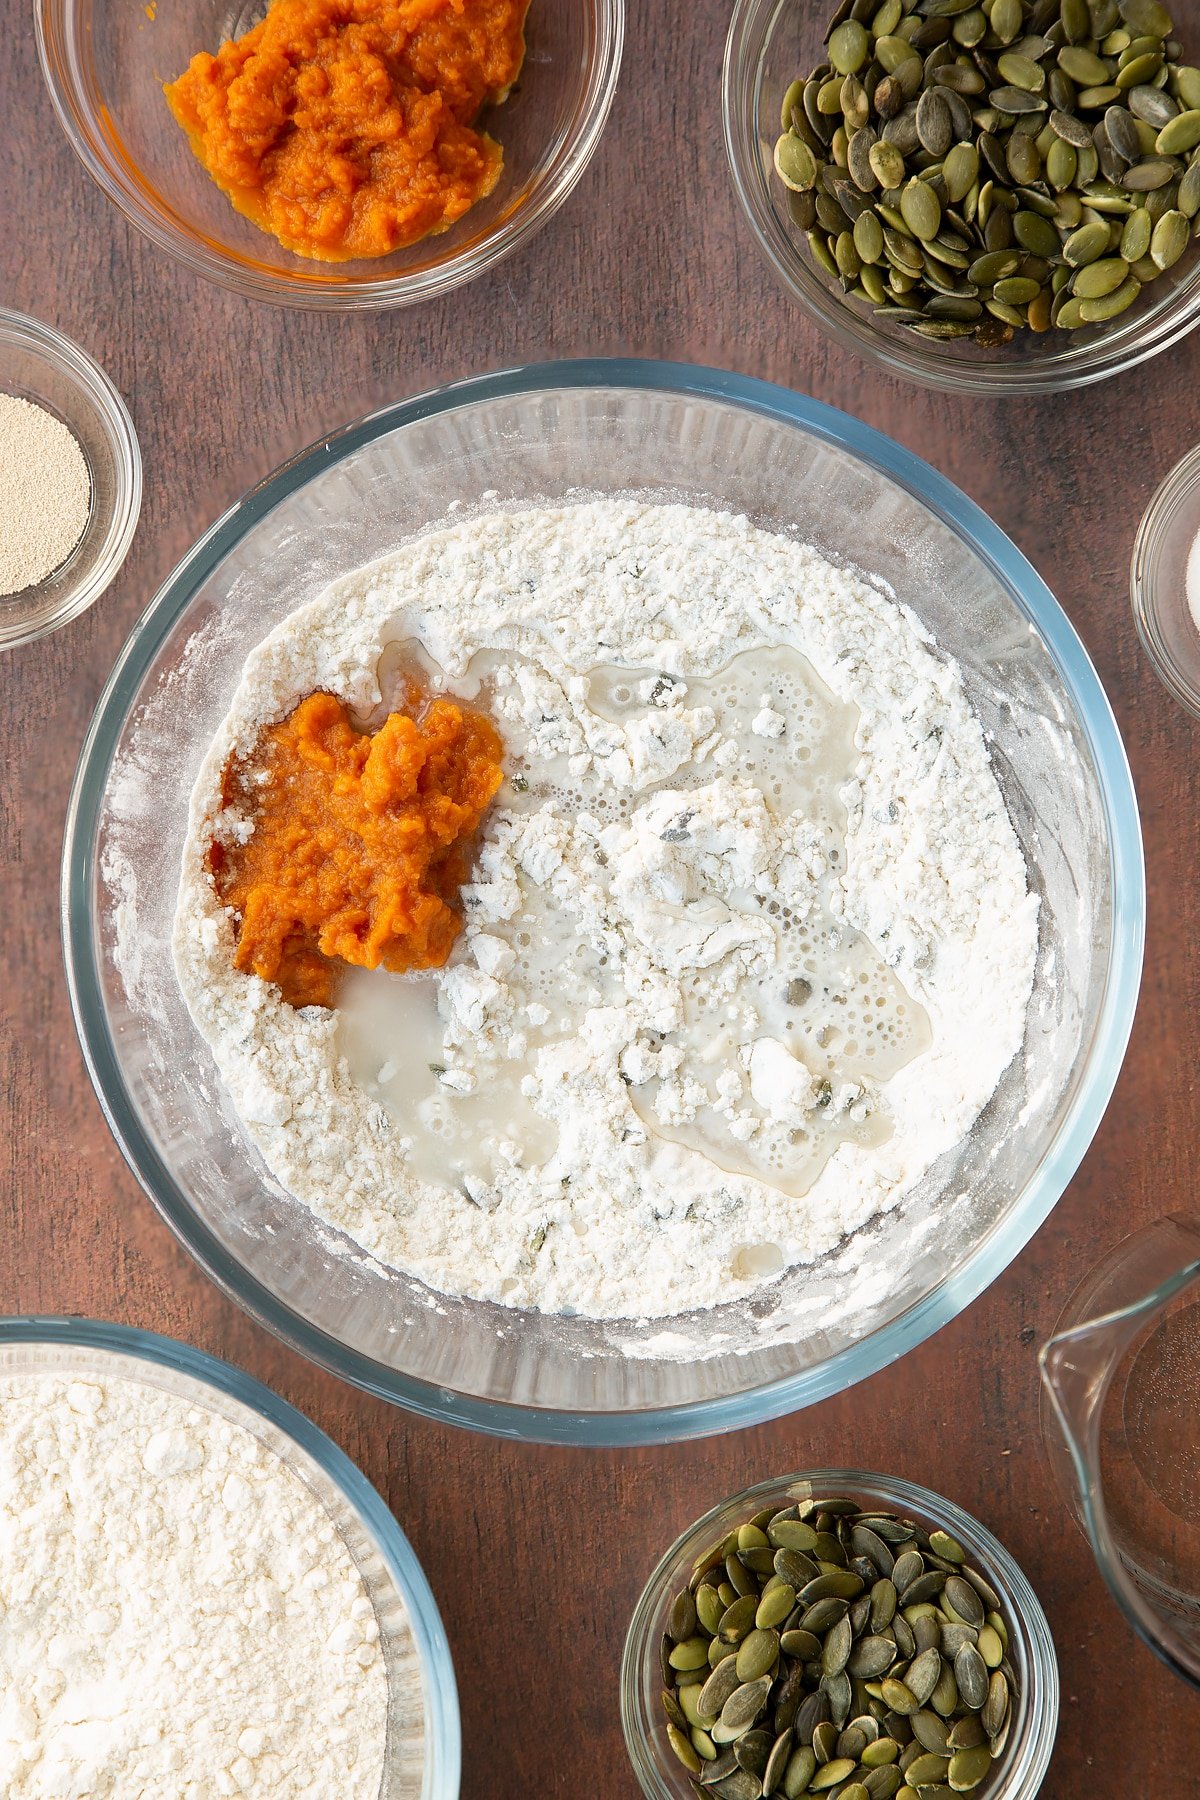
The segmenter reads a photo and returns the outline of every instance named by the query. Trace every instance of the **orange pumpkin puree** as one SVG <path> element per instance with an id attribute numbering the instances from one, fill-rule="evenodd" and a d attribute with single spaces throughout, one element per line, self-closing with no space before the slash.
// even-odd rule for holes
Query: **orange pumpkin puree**
<path id="1" fill-rule="evenodd" d="M 254 819 L 254 830 L 243 845 L 214 840 L 209 862 L 221 900 L 239 916 L 235 966 L 278 985 L 285 1000 L 296 1006 L 333 1004 L 338 962 L 403 971 L 444 965 L 461 926 L 456 895 L 468 872 L 471 840 L 502 780 L 500 738 L 487 718 L 448 698 L 433 698 L 415 717 L 394 711 L 372 736 L 355 730 L 341 701 L 319 691 L 302 701 L 286 720 L 262 733 L 252 758 L 226 768 L 224 798 Z"/>
<path id="2" fill-rule="evenodd" d="M 201 51 L 164 93 L 196 156 L 236 209 L 293 252 L 322 261 L 380 257 L 449 227 L 497 185 L 503 165 L 503 149 L 473 125 L 482 109 L 507 97 L 524 57 L 523 24 L 529 0 L 274 0 L 262 22 L 212 55 Z"/>

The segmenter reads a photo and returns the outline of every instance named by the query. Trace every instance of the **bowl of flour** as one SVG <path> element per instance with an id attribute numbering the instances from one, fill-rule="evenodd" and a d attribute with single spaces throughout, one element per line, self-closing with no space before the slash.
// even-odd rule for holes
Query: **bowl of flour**
<path id="1" fill-rule="evenodd" d="M 1136 806 L 1116 726 L 1082 645 L 1036 574 L 990 521 L 924 464 L 850 419 L 761 383 L 668 365 L 590 362 L 484 378 L 373 417 L 289 465 L 214 527 L 156 597 L 114 672 L 81 760 L 65 846 L 66 945 L 76 1015 L 98 1093 L 129 1162 L 193 1255 L 256 1316 L 314 1358 L 401 1404 L 496 1431 L 587 1441 L 643 1441 L 747 1423 L 833 1392 L 916 1344 L 993 1280 L 1045 1217 L 1088 1146 L 1120 1067 L 1139 979 L 1145 892 Z M 205 863 L 215 833 L 253 831 L 253 821 L 223 815 L 222 771 L 310 692 L 333 692 L 368 729 L 415 662 L 427 687 L 487 709 L 504 742 L 505 782 L 484 822 L 462 898 L 463 928 L 446 967 L 411 978 L 350 969 L 333 1008 L 289 1007 L 273 984 L 233 970 L 235 930 Z"/>
<path id="2" fill-rule="evenodd" d="M 9 1800 L 139 1793 L 273 1796 L 275 1800 L 429 1800 L 458 1793 L 460 1752 L 457 1700 L 448 1646 L 432 1595 L 409 1545 L 377 1493 L 324 1435 L 266 1389 L 230 1366 L 165 1338 L 108 1324 L 45 1317 L 0 1320 L 0 1587 L 6 1602 L 0 1644 L 0 1784 Z"/>

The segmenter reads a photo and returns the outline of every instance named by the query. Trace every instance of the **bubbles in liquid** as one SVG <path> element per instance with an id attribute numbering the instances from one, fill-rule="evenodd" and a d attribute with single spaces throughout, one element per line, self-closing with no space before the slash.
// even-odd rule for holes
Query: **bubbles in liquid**
<path id="1" fill-rule="evenodd" d="M 744 981 L 733 1003 L 715 1007 L 710 976 L 700 969 L 682 978 L 684 1021 L 680 1029 L 656 1040 L 683 1051 L 677 1078 L 702 1089 L 706 1099 L 686 1123 L 666 1125 L 657 1108 L 663 1084 L 657 1077 L 627 1091 L 649 1133 L 700 1151 L 720 1168 L 765 1180 L 791 1194 L 803 1194 L 841 1144 L 880 1145 L 892 1130 L 880 1086 L 930 1044 L 929 1021 L 870 943 L 839 918 L 829 903 L 844 863 L 845 809 L 840 792 L 857 767 L 857 708 L 838 701 L 799 652 L 779 647 L 743 653 L 714 677 L 678 679 L 656 671 L 602 666 L 589 674 L 587 705 L 598 717 L 623 726 L 654 712 L 663 698 L 713 710 L 716 730 L 738 753 L 727 773 L 756 786 L 777 819 L 799 814 L 823 835 L 827 866 L 802 917 L 772 894 L 733 894 L 731 906 L 769 922 L 776 936 L 775 960 L 762 976 Z M 546 1022 L 523 1024 L 526 1054 L 489 1067 L 474 1094 L 448 1092 L 437 1070 L 445 1058 L 434 976 L 426 982 L 355 970 L 343 990 L 341 1039 L 356 1077 L 386 1105 L 413 1143 L 413 1166 L 427 1179 L 487 1186 L 505 1157 L 537 1169 L 553 1154 L 559 1134 L 520 1091 L 539 1046 L 576 1032 L 586 1006 L 625 1003 L 623 971 L 609 944 L 589 942 L 576 918 L 545 889 L 525 881 L 520 915 L 487 929 L 512 945 L 517 962 L 505 978 L 520 1008 L 536 1003 L 550 1012 Z M 539 758 L 525 732 L 505 714 L 500 718 L 509 777 L 499 803 L 516 815 L 554 804 L 564 817 L 591 815 L 601 827 L 627 819 L 659 787 L 682 789 L 709 784 L 722 770 L 709 757 L 634 790 L 617 788 L 596 768 L 573 775 L 566 757 Z M 762 1037 L 787 1045 L 829 1097 L 801 1118 L 773 1119 L 754 1101 L 742 1065 L 752 1043 Z M 379 663 L 384 713 L 402 697 L 404 680 L 415 667 L 427 689 L 447 688 L 485 706 L 521 658 L 492 650 L 473 657 L 464 677 L 449 682 L 417 645 L 390 645 Z M 732 1068 L 743 1084 L 735 1109 L 755 1126 L 749 1139 L 733 1135 L 716 1080 Z M 771 1273 L 783 1263 L 778 1245 L 746 1246 L 738 1256 L 748 1278 Z M 752 723 L 764 707 L 784 717 L 781 736 L 758 735 Z M 843 1090 L 869 1082 L 869 1105 L 834 1104 Z"/>

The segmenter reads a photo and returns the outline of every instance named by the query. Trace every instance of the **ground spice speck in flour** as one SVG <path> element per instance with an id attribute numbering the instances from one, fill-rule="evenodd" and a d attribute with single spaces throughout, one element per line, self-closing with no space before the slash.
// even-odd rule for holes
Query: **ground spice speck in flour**
<path id="1" fill-rule="evenodd" d="M 16 594 L 44 579 L 63 564 L 84 535 L 91 505 L 91 480 L 85 455 L 70 428 L 41 406 L 13 394 L 0 394 L 0 595 Z"/>

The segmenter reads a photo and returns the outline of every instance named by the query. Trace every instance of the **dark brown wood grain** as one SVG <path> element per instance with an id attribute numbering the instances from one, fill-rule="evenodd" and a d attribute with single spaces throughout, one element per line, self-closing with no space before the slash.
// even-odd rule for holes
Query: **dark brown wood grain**
<path id="1" fill-rule="evenodd" d="M 618 100 L 596 160 L 563 211 L 530 247 L 474 286 L 419 310 L 347 319 L 293 314 L 244 303 L 197 280 L 139 239 L 89 182 L 61 137 L 37 70 L 30 7 L 10 6 L 0 73 L 0 298 L 66 330 L 103 361 L 130 403 L 145 453 L 146 499 L 139 534 L 119 582 L 85 619 L 0 666 L 1 1051 L 0 1311 L 78 1312 L 165 1331 L 230 1359 L 274 1386 L 333 1436 L 386 1495 L 427 1569 L 449 1630 L 460 1686 L 469 1800 L 635 1799 L 617 1716 L 617 1661 L 633 1600 L 659 1551 L 700 1510 L 751 1479 L 846 1458 L 922 1480 L 974 1510 L 1011 1546 L 1046 1602 L 1064 1675 L 1061 1727 L 1046 1800 L 1200 1795 L 1200 1699 L 1169 1678 L 1123 1625 L 1054 1489 L 1041 1452 L 1036 1352 L 1083 1268 L 1136 1224 L 1193 1199 L 1197 1113 L 1200 833 L 1195 727 L 1158 686 L 1130 622 L 1127 569 L 1135 526 L 1153 487 L 1200 433 L 1200 335 L 1150 365 L 1083 395 L 1003 403 L 947 398 L 882 378 L 826 343 L 771 283 L 735 207 L 718 127 L 724 0 L 636 0 Z M 1099 666 L 1127 739 L 1143 810 L 1149 870 L 1149 945 L 1141 1008 L 1119 1089 L 1084 1166 L 1048 1223 L 1004 1278 L 924 1348 L 844 1396 L 767 1427 L 702 1443 L 622 1454 L 524 1448 L 425 1424 L 360 1395 L 287 1352 L 223 1299 L 174 1243 L 119 1158 L 90 1089 L 71 1024 L 58 937 L 58 858 L 68 785 L 93 704 L 126 631 L 183 549 L 247 485 L 305 442 L 378 404 L 455 377 L 529 359 L 614 352 L 686 358 L 768 377 L 859 414 L 948 472 L 1012 534 L 1062 599 Z"/>

